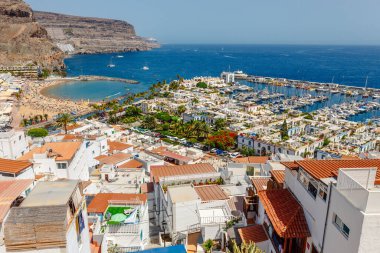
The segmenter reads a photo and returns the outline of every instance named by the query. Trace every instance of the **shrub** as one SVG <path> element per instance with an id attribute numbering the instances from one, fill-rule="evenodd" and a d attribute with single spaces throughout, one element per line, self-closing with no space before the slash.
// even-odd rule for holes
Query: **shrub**
<path id="1" fill-rule="evenodd" d="M 33 138 L 40 137 L 46 137 L 48 135 L 48 131 L 46 129 L 42 128 L 35 128 L 28 130 L 27 135 Z"/>

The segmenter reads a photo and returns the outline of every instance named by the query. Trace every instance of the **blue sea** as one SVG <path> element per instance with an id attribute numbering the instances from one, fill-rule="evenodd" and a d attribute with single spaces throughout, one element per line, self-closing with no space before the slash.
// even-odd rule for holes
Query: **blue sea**
<path id="1" fill-rule="evenodd" d="M 75 55 L 65 60 L 69 76 L 88 75 L 98 75 L 138 80 L 140 84 L 129 84 L 92 81 L 58 86 L 47 91 L 50 95 L 74 99 L 88 99 L 96 101 L 132 92 L 146 91 L 153 83 L 164 80 L 170 81 L 176 79 L 178 75 L 187 78 L 198 76 L 219 76 L 222 71 L 235 70 L 240 70 L 252 75 L 276 77 L 321 82 L 333 82 L 341 84 L 364 87 L 368 75 L 368 82 L 367 87 L 380 88 L 380 46 L 318 46 L 272 45 L 163 45 L 162 47 L 151 51 L 108 54 L 82 55 Z M 334 98 L 326 103 L 321 103 L 305 109 L 305 112 L 345 101 L 340 95 L 334 95 Z M 278 92 L 283 92 L 286 96 L 299 95 L 296 89 L 286 88 Z M 362 120 L 366 117 L 380 116 L 378 111 L 360 117 L 354 120 Z M 252 85 L 258 90 L 265 88 L 265 85 Z M 114 68 L 107 68 L 109 63 L 115 64 Z M 143 70 L 144 66 L 150 70 Z"/>

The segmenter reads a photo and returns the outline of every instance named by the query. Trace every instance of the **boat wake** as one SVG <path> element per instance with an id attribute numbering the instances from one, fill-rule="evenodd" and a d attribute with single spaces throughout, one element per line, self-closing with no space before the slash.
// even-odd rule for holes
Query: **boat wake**
<path id="1" fill-rule="evenodd" d="M 122 92 L 117 92 L 119 93 L 116 93 L 112 95 L 105 97 L 108 98 L 109 98 L 120 95 L 121 93 Z"/>

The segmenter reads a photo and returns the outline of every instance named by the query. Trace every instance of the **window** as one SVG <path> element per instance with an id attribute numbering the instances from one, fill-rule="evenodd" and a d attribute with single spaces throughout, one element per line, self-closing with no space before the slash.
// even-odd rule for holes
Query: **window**
<path id="1" fill-rule="evenodd" d="M 300 168 L 298 175 L 298 179 L 300 182 L 313 198 L 315 199 L 317 195 L 318 191 L 318 182 L 301 169 Z"/>
<path id="2" fill-rule="evenodd" d="M 327 187 L 323 185 L 320 184 L 319 187 L 319 191 L 318 193 L 319 197 L 325 201 L 326 201 L 327 197 Z"/>
<path id="3" fill-rule="evenodd" d="M 350 230 L 348 226 L 344 223 L 338 215 L 334 214 L 333 217 L 333 222 L 334 224 L 341 233 L 347 238 L 349 237 Z"/>
<path id="4" fill-rule="evenodd" d="M 67 164 L 65 163 L 57 163 L 58 170 L 59 169 L 66 169 L 67 168 Z"/>

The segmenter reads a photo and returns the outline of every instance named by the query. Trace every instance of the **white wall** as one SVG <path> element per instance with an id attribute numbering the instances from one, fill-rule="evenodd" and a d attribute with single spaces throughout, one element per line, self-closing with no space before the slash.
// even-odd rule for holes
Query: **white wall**
<path id="1" fill-rule="evenodd" d="M 359 244 L 361 235 L 364 216 L 360 211 L 353 207 L 351 203 L 333 187 L 332 189 L 331 198 L 330 208 L 328 217 L 327 221 L 325 241 L 324 252 L 345 253 L 355 253 L 359 252 Z M 338 215 L 345 224 L 349 227 L 350 231 L 348 238 L 346 238 L 334 224 L 333 221 L 333 216 L 334 214 Z M 371 242 L 377 250 L 374 251 L 360 251 L 363 252 L 377 252 L 380 247 L 380 241 L 377 239 Z M 375 233 L 376 231 L 370 231 Z M 377 235 L 380 233 L 377 231 Z"/>
<path id="2" fill-rule="evenodd" d="M 12 159 L 16 159 L 23 155 L 24 154 L 29 151 L 28 143 L 26 139 L 25 135 L 23 131 L 16 131 L 12 130 L 8 132 L 4 132 L 0 133 L 0 158 Z"/>
<path id="3" fill-rule="evenodd" d="M 322 246 L 323 240 L 324 226 L 326 217 L 327 209 L 328 197 L 326 202 L 317 195 L 315 200 L 304 187 L 297 179 L 297 174 L 288 169 L 285 169 L 285 184 L 287 188 L 291 191 L 298 200 L 302 206 L 304 211 L 305 216 L 312 238 L 313 243 L 319 251 Z M 329 193 L 326 194 L 329 195 Z"/>

